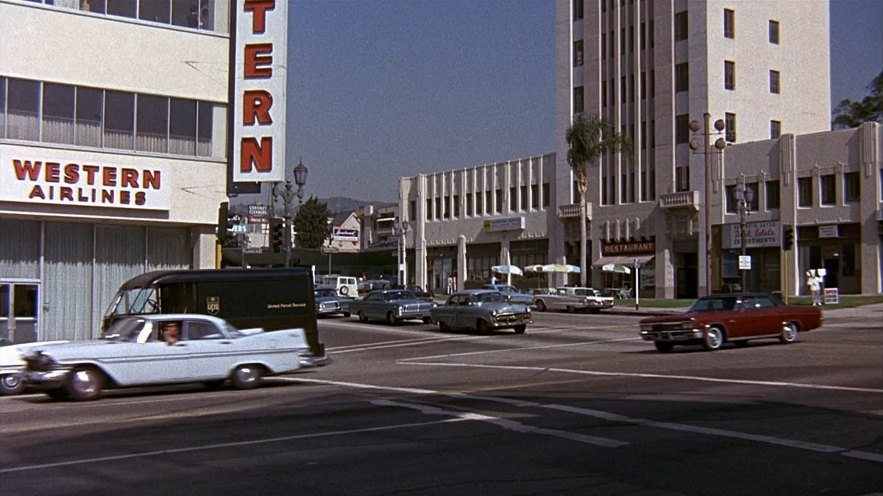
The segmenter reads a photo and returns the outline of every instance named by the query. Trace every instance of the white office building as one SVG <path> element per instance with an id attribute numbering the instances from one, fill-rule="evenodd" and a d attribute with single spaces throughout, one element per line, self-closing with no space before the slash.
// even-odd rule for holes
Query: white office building
<path id="1" fill-rule="evenodd" d="M 0 0 L 0 336 L 20 343 L 37 339 L 82 339 L 96 336 L 104 312 L 120 283 L 147 270 L 214 267 L 218 204 L 226 199 L 229 32 L 229 2 L 212 0 L 48 0 L 44 1 Z"/>
<path id="2" fill-rule="evenodd" d="M 399 210 L 411 228 L 406 234 L 408 281 L 438 289 L 447 275 L 459 271 L 460 281 L 489 279 L 491 266 L 501 264 L 565 263 L 579 265 L 579 204 L 574 178 L 567 160 L 566 132 L 576 114 L 599 115 L 633 140 L 632 155 L 611 155 L 590 167 L 587 212 L 589 283 L 596 288 L 630 284 L 644 297 L 689 297 L 744 287 L 760 291 L 782 291 L 784 295 L 806 294 L 806 271 L 824 269 L 827 286 L 846 294 L 881 293 L 883 217 L 883 141 L 880 124 L 868 123 L 857 129 L 830 131 L 828 2 L 589 0 L 556 1 L 556 153 L 401 179 Z M 610 262 L 632 269 L 629 278 L 607 274 L 599 269 Z M 739 269 L 740 254 L 751 258 L 751 270 Z M 782 250 L 788 231 L 794 239 L 792 249 Z"/>

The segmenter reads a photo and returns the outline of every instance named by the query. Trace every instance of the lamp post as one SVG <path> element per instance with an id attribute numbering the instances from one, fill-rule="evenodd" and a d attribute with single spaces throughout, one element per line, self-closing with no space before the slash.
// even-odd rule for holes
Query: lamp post
<path id="1" fill-rule="evenodd" d="M 396 237 L 397 241 L 397 262 L 398 266 L 397 271 L 397 279 L 400 286 L 407 284 L 407 272 L 406 249 L 406 234 L 410 228 L 408 221 L 400 221 L 397 217 L 393 226 L 393 233 Z"/>
<path id="2" fill-rule="evenodd" d="M 740 256 L 744 258 L 747 254 L 747 249 L 748 233 L 746 217 L 750 214 L 750 206 L 753 201 L 754 193 L 753 189 L 746 187 L 744 183 L 740 183 L 736 191 L 736 196 L 738 204 L 738 209 L 740 216 Z M 747 291 L 747 277 L 749 269 L 742 268 L 742 289 L 743 293 Z"/>
<path id="3" fill-rule="evenodd" d="M 704 244 L 704 256 L 706 275 L 705 286 L 706 295 L 711 294 L 712 248 L 712 211 L 711 207 L 712 171 L 712 153 L 721 153 L 727 144 L 724 138 L 718 138 L 712 146 L 711 138 L 710 113 L 706 112 L 704 118 L 703 134 L 704 138 L 704 152 L 697 152 L 701 145 L 698 139 L 692 138 L 689 144 L 690 148 L 695 152 L 704 154 L 705 170 L 704 203 L 704 231 L 705 235 Z M 725 122 L 721 119 L 717 119 L 714 124 L 715 134 L 722 134 L 725 128 Z M 689 129 L 696 134 L 700 128 L 699 122 L 694 120 L 689 123 Z"/>
<path id="4" fill-rule="evenodd" d="M 281 198 L 283 203 L 283 230 L 285 261 L 285 266 L 288 267 L 290 263 L 292 242 L 291 235 L 292 226 L 291 215 L 291 204 L 296 195 L 300 204 L 302 204 L 304 193 L 303 189 L 307 181 L 308 169 L 300 160 L 293 172 L 294 176 L 294 183 L 297 187 L 296 191 L 292 185 L 291 179 L 286 179 L 283 186 L 280 189 L 281 182 L 277 181 L 272 184 L 271 193 L 272 200 L 270 206 L 270 213 L 271 217 L 275 217 L 275 204 L 277 199 Z"/>

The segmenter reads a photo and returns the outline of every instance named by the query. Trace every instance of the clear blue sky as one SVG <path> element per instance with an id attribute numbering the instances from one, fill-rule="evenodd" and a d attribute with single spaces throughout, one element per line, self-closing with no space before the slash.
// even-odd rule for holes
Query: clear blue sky
<path id="1" fill-rule="evenodd" d="M 305 194 L 322 198 L 341 196 L 367 201 L 396 201 L 397 178 L 554 152 L 554 2 L 548 0 L 296 0 L 290 3 L 288 163 L 293 166 L 301 158 L 310 170 Z M 866 87 L 883 68 L 883 0 L 830 0 L 832 107 L 844 98 L 860 99 L 867 94 Z M 776 0 L 798 2 L 816 0 Z"/>

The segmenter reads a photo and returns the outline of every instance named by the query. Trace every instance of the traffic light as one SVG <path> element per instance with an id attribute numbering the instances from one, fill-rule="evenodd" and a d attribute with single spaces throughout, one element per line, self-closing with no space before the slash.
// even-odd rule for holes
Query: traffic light
<path id="1" fill-rule="evenodd" d="M 794 242 L 794 232 L 792 227 L 785 227 L 783 233 L 783 245 L 782 247 L 784 251 L 788 251 L 792 250 Z"/>
<path id="2" fill-rule="evenodd" d="M 273 253 L 282 253 L 285 240 L 284 233 L 284 223 L 282 219 L 276 218 L 270 218 L 270 247 Z"/>

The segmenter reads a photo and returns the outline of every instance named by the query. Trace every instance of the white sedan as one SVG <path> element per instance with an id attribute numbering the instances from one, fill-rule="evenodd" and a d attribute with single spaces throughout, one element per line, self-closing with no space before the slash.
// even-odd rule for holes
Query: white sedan
<path id="1" fill-rule="evenodd" d="M 267 332 L 261 329 L 238 330 L 224 320 L 207 315 L 168 314 L 133 316 L 118 320 L 100 339 L 32 348 L 24 358 L 27 364 L 24 376 L 26 384 L 40 389 L 53 398 L 71 398 L 77 400 L 97 399 L 105 388 L 200 382 L 216 388 L 228 380 L 237 388 L 246 389 L 259 386 L 264 376 L 294 372 L 304 365 L 309 365 L 311 360 L 303 329 L 290 329 Z M 177 323 L 179 338 L 174 341 L 166 336 L 166 329 Z"/>

